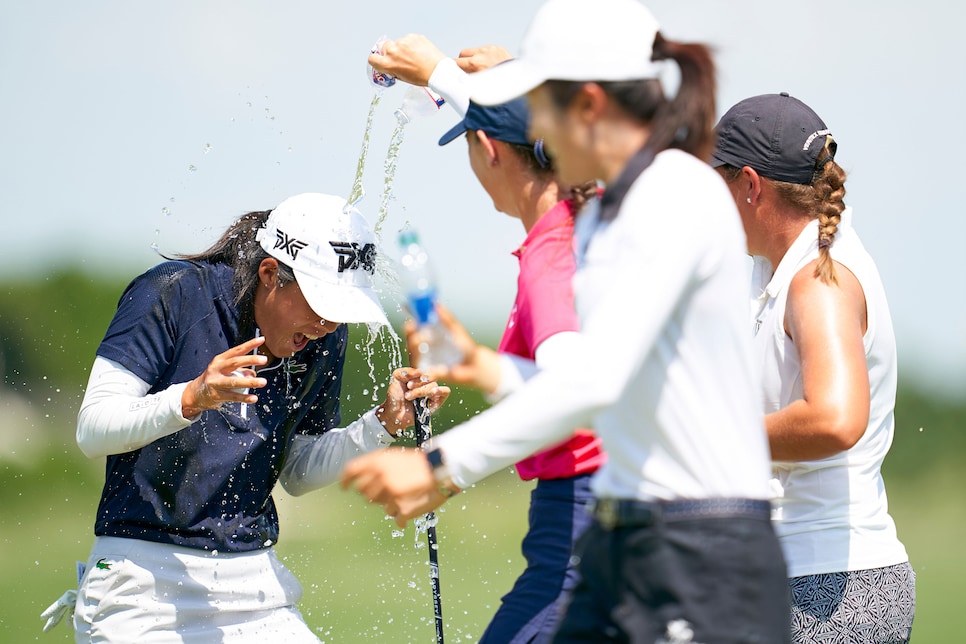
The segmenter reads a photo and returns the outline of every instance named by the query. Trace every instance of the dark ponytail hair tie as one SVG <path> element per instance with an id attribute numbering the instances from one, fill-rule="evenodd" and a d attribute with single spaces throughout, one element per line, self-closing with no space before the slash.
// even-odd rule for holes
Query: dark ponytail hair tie
<path id="1" fill-rule="evenodd" d="M 829 237 L 824 237 L 819 239 L 818 246 L 819 250 L 826 249 L 830 248 L 832 242 Z"/>
<path id="2" fill-rule="evenodd" d="M 548 158 L 544 149 L 544 144 L 543 139 L 538 139 L 533 146 L 534 155 L 541 168 L 548 168 L 550 164 L 549 158 Z"/>

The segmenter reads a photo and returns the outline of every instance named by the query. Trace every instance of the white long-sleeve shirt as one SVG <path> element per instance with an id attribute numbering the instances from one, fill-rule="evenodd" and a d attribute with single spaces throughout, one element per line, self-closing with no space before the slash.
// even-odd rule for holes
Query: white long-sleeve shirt
<path id="1" fill-rule="evenodd" d="M 92 458 L 128 452 L 141 448 L 158 439 L 186 428 L 194 421 L 182 416 L 181 396 L 187 383 L 175 384 L 160 392 L 148 395 L 150 385 L 116 362 L 97 356 L 95 360 L 78 417 L 77 442 L 84 454 Z M 280 481 L 287 493 L 300 495 L 335 482 L 346 462 L 361 454 L 390 444 L 396 439 L 378 422 L 374 408 L 344 428 L 333 429 L 320 435 L 295 434 L 280 476 Z"/>
<path id="2" fill-rule="evenodd" d="M 496 406 L 433 440 L 442 450 L 454 482 L 463 488 L 539 449 L 564 439 L 575 426 L 592 426 L 603 440 L 609 459 L 595 476 L 593 487 L 598 498 L 660 499 L 726 497 L 768 499 L 769 455 L 759 397 L 759 381 L 751 359 L 751 339 L 747 331 L 745 238 L 730 194 L 720 177 L 700 160 L 677 150 L 663 151 L 631 186 L 614 221 L 600 222 L 596 208 L 586 209 L 578 218 L 576 231 L 580 253 L 574 285 L 581 330 L 568 365 L 546 368 Z"/>

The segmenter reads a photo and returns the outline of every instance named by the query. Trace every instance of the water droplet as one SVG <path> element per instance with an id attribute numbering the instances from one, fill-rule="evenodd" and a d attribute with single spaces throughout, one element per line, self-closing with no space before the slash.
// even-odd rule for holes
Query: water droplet
<path id="1" fill-rule="evenodd" d="M 210 143 L 206 143 L 204 149 L 204 154 L 208 154 L 208 153 L 212 148 L 211 144 Z"/>
<path id="2" fill-rule="evenodd" d="M 166 207 L 162 207 L 161 211 L 163 215 L 168 216 L 172 215 L 170 209 Z"/>
<path id="3" fill-rule="evenodd" d="M 188 171 L 192 173 L 196 172 L 197 168 L 194 164 L 189 164 L 188 169 Z"/>

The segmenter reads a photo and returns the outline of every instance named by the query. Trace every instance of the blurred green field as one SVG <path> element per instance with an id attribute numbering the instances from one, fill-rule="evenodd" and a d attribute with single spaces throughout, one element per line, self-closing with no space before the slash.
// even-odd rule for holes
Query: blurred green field
<path id="1" fill-rule="evenodd" d="M 280 492 L 277 497 L 282 518 L 282 532 L 278 549 L 285 563 L 301 580 L 305 593 L 300 607 L 306 620 L 323 642 L 435 642 L 426 535 L 417 533 L 411 524 L 402 532 L 379 511 L 355 495 L 332 487 L 297 499 Z M 24 486 L 23 502 L 7 506 L 0 534 L 0 563 L 6 579 L 0 588 L 0 642 L 73 642 L 72 633 L 64 623 L 44 634 L 39 614 L 73 583 L 75 559 L 85 559 L 91 542 L 91 521 L 99 492 L 92 483 L 73 486 L 58 475 L 56 484 L 48 485 L 48 477 L 37 472 L 18 477 Z M 523 564 L 517 548 L 524 531 L 529 486 L 508 474 L 501 474 L 449 504 L 440 515 L 437 533 L 445 633 L 447 642 L 473 642 L 477 639 Z"/>
<path id="2" fill-rule="evenodd" d="M 74 582 L 74 561 L 85 559 L 92 540 L 92 522 L 103 479 L 103 461 L 89 462 L 78 452 L 73 437 L 75 417 L 94 351 L 122 286 L 76 275 L 53 276 L 37 283 L 0 286 L 0 505 L 0 571 L 0 644 L 73 642 L 71 630 L 63 624 L 45 635 L 39 614 Z M 305 587 L 301 612 L 323 642 L 435 642 L 425 534 L 416 538 L 412 525 L 401 534 L 380 510 L 355 496 L 332 487 L 298 498 L 276 493 L 282 524 L 278 551 Z M 913 634 L 915 643 L 957 644 L 966 640 L 958 616 L 966 588 L 966 550 L 961 546 L 966 529 L 966 402 L 936 400 L 905 381 L 900 384 L 895 444 L 884 469 L 892 513 L 917 573 L 917 615 Z M 446 640 L 452 643 L 476 641 L 524 564 L 518 548 L 526 527 L 526 512 L 531 486 L 504 471 L 447 503 L 438 527 L 440 571 Z M 364 355 L 353 352 L 346 373 L 344 418 L 348 421 L 371 404 L 373 377 Z M 457 390 L 434 424 L 442 431 L 483 406 L 477 395 Z M 377 365 L 388 364 L 385 349 L 371 360 Z M 385 366 L 373 370 L 380 384 L 389 370 Z"/>
<path id="3" fill-rule="evenodd" d="M 279 551 L 287 565 L 298 575 L 306 592 L 300 606 L 307 621 L 323 642 L 435 642 L 425 534 L 416 535 L 411 525 L 401 534 L 377 507 L 333 487 L 299 498 L 277 494 L 283 523 Z M 6 574 L 0 589 L 0 642 L 73 642 L 63 623 L 50 633 L 41 633 L 40 612 L 71 585 L 75 559 L 86 558 L 98 489 L 94 470 L 71 472 L 53 461 L 44 468 L 4 477 L 4 520 L 0 528 L 0 567 Z M 446 641 L 475 642 L 523 564 L 518 545 L 523 534 L 530 486 L 504 472 L 446 504 L 438 525 L 440 569 Z M 915 642 L 952 643 L 964 641 L 958 617 L 966 578 L 966 552 L 961 545 L 966 526 L 966 506 L 962 505 L 963 473 L 947 467 L 927 474 L 914 486 L 890 486 L 892 510 L 917 572 L 918 607 L 915 629 Z M 20 491 L 11 496 L 10 484 Z"/>

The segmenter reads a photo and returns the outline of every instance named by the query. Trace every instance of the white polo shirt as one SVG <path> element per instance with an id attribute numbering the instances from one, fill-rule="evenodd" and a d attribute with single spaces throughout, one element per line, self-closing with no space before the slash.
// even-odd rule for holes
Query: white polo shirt
<path id="1" fill-rule="evenodd" d="M 831 248 L 831 257 L 854 273 L 865 293 L 869 325 L 863 339 L 871 389 L 869 425 L 861 439 L 850 450 L 812 462 L 774 462 L 774 524 L 781 541 L 791 576 L 859 570 L 888 566 L 909 561 L 905 549 L 896 536 L 894 521 L 888 513 L 886 494 L 880 468 L 893 440 L 895 395 L 897 380 L 896 345 L 885 293 L 876 267 L 851 225 L 851 209 L 844 212 Z M 788 287 L 795 273 L 818 256 L 818 221 L 807 224 L 773 273 L 767 260 L 757 257 L 752 279 L 752 306 L 756 331 L 754 346 L 763 376 L 765 414 L 775 412 L 803 398 L 801 364 L 797 350 L 783 328 Z"/>
<path id="2" fill-rule="evenodd" d="M 683 151 L 663 151 L 632 185 L 614 221 L 601 222 L 594 207 L 581 213 L 577 223 L 578 266 L 574 284 L 581 329 L 569 366 L 544 369 L 498 405 L 436 438 L 455 482 L 463 488 L 541 448 L 566 438 L 575 426 L 592 426 L 602 439 L 609 459 L 594 477 L 593 488 L 597 497 L 647 500 L 715 497 L 768 498 L 769 455 L 759 400 L 760 383 L 753 365 L 746 307 L 747 256 L 743 231 L 731 196 L 721 178 L 704 163 Z"/>

